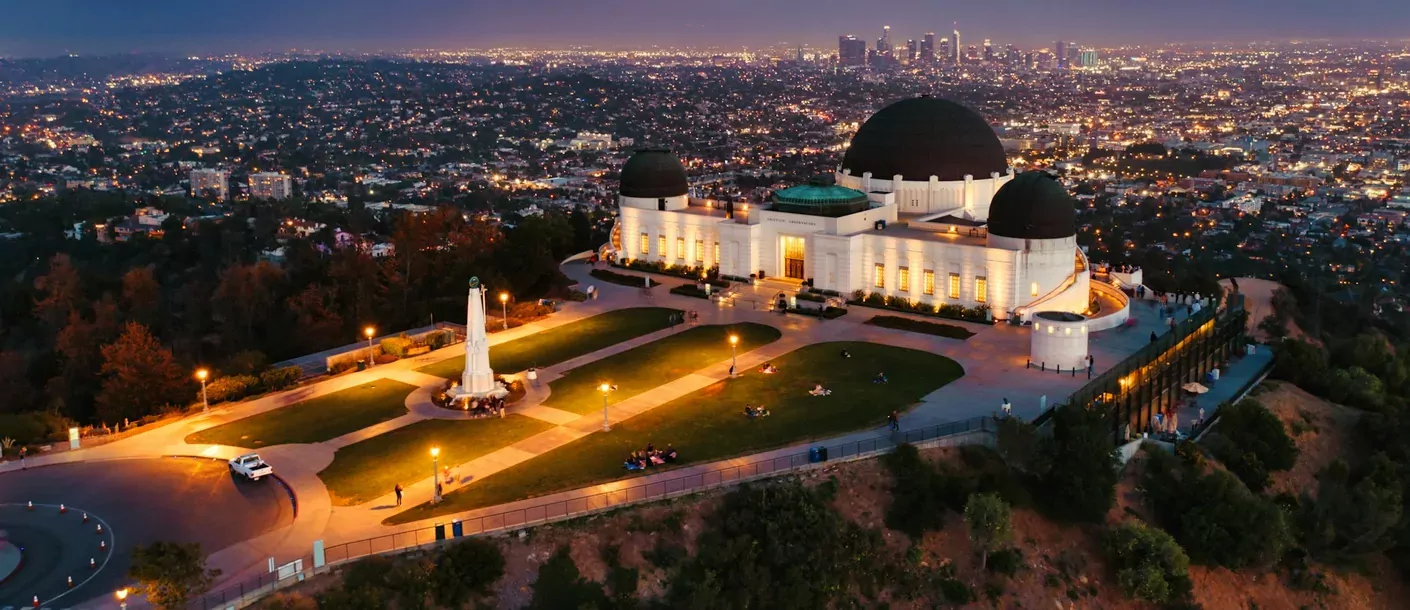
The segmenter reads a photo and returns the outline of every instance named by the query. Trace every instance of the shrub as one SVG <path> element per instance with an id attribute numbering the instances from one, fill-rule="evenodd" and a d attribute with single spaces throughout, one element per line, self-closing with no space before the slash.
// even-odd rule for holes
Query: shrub
<path id="1" fill-rule="evenodd" d="M 377 364 L 386 364 L 397 361 L 399 359 L 397 357 L 390 354 L 381 353 L 375 356 L 374 361 Z"/>
<path id="2" fill-rule="evenodd" d="M 1268 483 L 1270 471 L 1287 470 L 1295 464 L 1298 450 L 1279 419 L 1261 404 L 1253 400 L 1246 400 L 1236 404 L 1224 405 L 1219 411 L 1220 424 L 1217 429 L 1220 440 L 1212 444 L 1212 449 L 1218 458 L 1254 492 L 1262 491 Z"/>
<path id="3" fill-rule="evenodd" d="M 625 274 L 603 269 L 595 269 L 589 272 L 592 277 L 609 283 L 626 286 L 640 288 L 645 286 L 645 280 L 640 276 Z M 651 286 L 661 285 L 658 281 L 651 279 Z"/>
<path id="4" fill-rule="evenodd" d="M 1058 408 L 1053 415 L 1053 435 L 1045 440 L 1040 450 L 1041 494 L 1037 499 L 1046 512 L 1060 519 L 1097 522 L 1102 520 L 1115 502 L 1115 487 L 1120 477 L 1118 457 L 1110 439 L 1110 428 L 1101 411 L 1076 408 Z"/>
<path id="5" fill-rule="evenodd" d="M 1013 546 L 1005 549 L 998 550 L 989 555 L 987 565 L 987 571 L 994 573 L 1003 574 L 1010 577 L 1014 577 L 1023 565 L 1023 555 L 1021 549 Z"/>
<path id="6" fill-rule="evenodd" d="M 1173 538 L 1165 532 L 1134 521 L 1127 521 L 1111 529 L 1108 533 L 1105 545 L 1113 565 L 1116 569 L 1117 581 L 1126 594 L 1135 599 L 1155 604 L 1162 604 L 1185 598 L 1191 590 L 1188 575 L 1189 557 Z"/>
<path id="7" fill-rule="evenodd" d="M 66 437 L 68 428 L 77 425 L 75 421 L 63 416 L 47 411 L 0 414 L 0 438 L 12 438 L 19 445 L 37 444 L 60 440 Z"/>
<path id="8" fill-rule="evenodd" d="M 455 608 L 460 607 L 473 595 L 487 595 L 492 585 L 504 575 L 505 560 L 498 547 L 490 541 L 480 538 L 466 538 L 446 548 L 437 561 L 435 569 L 431 577 L 431 594 L 438 605 Z"/>
<path id="9" fill-rule="evenodd" d="M 1156 451 L 1148 453 L 1145 475 L 1142 482 L 1148 502 L 1162 526 L 1180 542 L 1195 563 L 1221 565 L 1231 569 L 1271 565 L 1293 541 L 1285 512 L 1271 501 L 1253 494 L 1234 476 L 1220 469 L 1205 475 L 1190 469 L 1173 456 Z"/>
<path id="10" fill-rule="evenodd" d="M 944 482 L 933 467 L 921 458 L 915 445 L 903 444 L 880 459 L 892 476 L 892 501 L 885 514 L 885 522 L 888 527 L 902 532 L 917 540 L 927 531 L 939 530 L 943 526 L 946 509 Z"/>
<path id="11" fill-rule="evenodd" d="M 408 349 L 411 347 L 413 342 L 409 338 L 403 337 L 391 337 L 380 340 L 380 345 L 382 352 L 400 358 L 404 358 Z"/>
<path id="12" fill-rule="evenodd" d="M 531 610 L 556 610 L 560 609 L 605 608 L 608 603 L 608 598 L 599 584 L 582 577 L 578 568 L 569 554 L 569 547 L 563 546 L 539 569 L 537 580 L 531 585 L 533 592 L 532 598 L 527 608 Z"/>
<path id="13" fill-rule="evenodd" d="M 869 324 L 889 328 L 909 331 L 962 340 L 967 339 L 975 334 L 969 330 L 956 326 L 947 324 L 922 321 L 894 316 L 876 316 L 865 322 Z"/>
<path id="14" fill-rule="evenodd" d="M 672 294 L 704 299 L 710 298 L 704 291 L 704 290 L 693 284 L 685 284 L 671 288 L 669 292 Z"/>
<path id="15" fill-rule="evenodd" d="M 430 349 L 435 350 L 450 344 L 453 341 L 454 335 L 453 331 L 447 330 L 443 330 L 430 333 L 426 336 L 425 340 L 427 345 Z"/>
<path id="16" fill-rule="evenodd" d="M 206 389 L 206 398 L 212 404 L 238 400 L 258 390 L 260 383 L 259 378 L 249 375 L 233 375 L 218 378 L 208 383 Z"/>
<path id="17" fill-rule="evenodd" d="M 267 370 L 260 375 L 259 380 L 260 384 L 265 391 L 277 391 L 290 387 L 299 381 L 303 377 L 303 372 L 302 368 L 295 366 L 290 366 Z"/>

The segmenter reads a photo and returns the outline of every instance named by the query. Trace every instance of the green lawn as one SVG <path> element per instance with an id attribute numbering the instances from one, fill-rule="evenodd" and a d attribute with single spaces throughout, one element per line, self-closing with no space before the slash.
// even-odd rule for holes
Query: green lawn
<path id="1" fill-rule="evenodd" d="M 440 447 L 441 465 L 462 464 L 551 428 L 551 424 L 525 416 L 512 414 L 505 417 L 470 420 L 425 420 L 340 448 L 331 464 L 318 474 L 328 488 L 334 505 L 347 506 L 365 503 L 392 492 L 397 483 L 407 486 L 431 475 L 432 462 L 429 453 L 430 447 Z"/>
<path id="2" fill-rule="evenodd" d="M 727 339 L 732 333 L 739 336 L 738 352 L 743 353 L 780 339 L 781 333 L 773 327 L 755 323 L 743 323 L 734 325 L 713 325 L 690 328 L 678 333 L 584 365 L 565 372 L 564 376 L 550 383 L 551 394 L 543 405 L 580 414 L 601 410 L 603 402 L 599 387 L 604 381 L 616 385 L 617 389 L 608 395 L 608 404 L 614 404 L 675 380 L 706 367 L 731 359 L 731 347 Z"/>
<path id="3" fill-rule="evenodd" d="M 583 487 L 629 476 L 621 466 L 627 455 L 650 442 L 661 448 L 670 443 L 681 453 L 675 466 L 721 459 L 871 427 L 881 429 L 890 410 L 905 410 L 925 395 L 963 375 L 962 367 L 953 360 L 927 352 L 866 342 L 835 342 L 805 346 L 773 361 L 781 372 L 770 376 L 751 371 L 737 379 L 722 381 L 614 426 L 610 433 L 597 432 L 451 493 L 433 510 L 425 504 L 391 517 L 386 523 L 401 523 Z M 741 413 L 745 402 L 765 405 L 773 415 L 751 421 Z M 813 397 L 807 393 L 817 382 L 834 391 L 831 396 Z M 877 372 L 886 372 L 890 383 L 881 385 L 870 382 Z M 844 361 L 838 356 L 844 348 L 854 357 Z"/>
<path id="4" fill-rule="evenodd" d="M 297 403 L 217 426 L 187 436 L 185 442 L 193 444 L 217 444 L 241 447 L 256 448 L 283 444 L 323 442 L 406 414 L 405 400 L 416 387 L 388 379 L 377 381 Z"/>
<path id="5" fill-rule="evenodd" d="M 526 370 L 532 366 L 545 367 L 554 365 L 670 326 L 668 319 L 671 314 L 680 314 L 680 310 L 656 307 L 644 307 L 616 310 L 567 324 L 490 347 L 490 366 L 499 374 L 511 374 Z M 457 356 L 417 369 L 423 373 L 453 379 L 459 378 L 464 368 L 464 356 Z"/>

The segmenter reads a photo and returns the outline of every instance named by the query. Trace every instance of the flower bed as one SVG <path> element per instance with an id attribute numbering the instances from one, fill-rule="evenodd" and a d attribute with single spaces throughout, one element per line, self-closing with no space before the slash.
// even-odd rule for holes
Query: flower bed
<path id="1" fill-rule="evenodd" d="M 848 310 L 844 308 L 835 307 L 815 308 L 810 307 L 808 308 L 789 308 L 787 312 L 813 317 L 817 317 L 828 320 L 835 319 L 847 314 Z"/>
<path id="2" fill-rule="evenodd" d="M 628 261 L 624 264 L 617 264 L 618 267 L 640 271 L 668 275 L 697 281 L 701 280 L 703 274 L 706 280 L 712 284 L 721 287 L 727 287 L 730 282 L 719 278 L 717 267 L 704 268 L 681 265 L 672 265 L 661 262 L 650 262 L 637 259 Z"/>
<path id="3" fill-rule="evenodd" d="M 686 296 L 703 299 L 710 299 L 709 295 L 704 290 L 693 284 L 683 284 L 670 289 L 671 294 Z"/>
<path id="4" fill-rule="evenodd" d="M 895 316 L 882 315 L 871 318 L 866 324 L 895 329 L 928 334 L 961 340 L 965 340 L 976 334 L 961 327 L 947 324 L 930 322 Z"/>
<path id="5" fill-rule="evenodd" d="M 988 306 L 969 308 L 958 305 L 942 304 L 937 307 L 932 305 L 910 300 L 896 296 L 887 297 L 876 293 L 866 293 L 857 290 L 848 302 L 849 304 L 916 314 L 931 317 L 960 320 L 980 324 L 993 325 L 994 321 L 990 315 L 990 310 Z"/>

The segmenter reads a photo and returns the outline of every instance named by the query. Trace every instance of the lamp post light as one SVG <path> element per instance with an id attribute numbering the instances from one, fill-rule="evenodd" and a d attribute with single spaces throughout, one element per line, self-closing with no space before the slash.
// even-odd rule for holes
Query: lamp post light
<path id="1" fill-rule="evenodd" d="M 739 336 L 733 334 L 729 336 L 729 340 L 732 350 L 732 357 L 730 371 L 730 377 L 736 376 L 737 354 L 737 347 L 739 340 Z"/>
<path id="2" fill-rule="evenodd" d="M 196 370 L 196 378 L 200 381 L 202 390 L 203 412 L 208 412 L 209 407 L 206 388 L 209 371 L 204 368 Z"/>
<path id="3" fill-rule="evenodd" d="M 507 306 L 507 302 L 509 299 L 509 294 L 506 292 L 502 292 L 498 295 L 502 305 L 503 323 L 503 329 L 508 330 Z"/>
<path id="4" fill-rule="evenodd" d="M 368 342 L 368 365 L 369 369 L 373 365 L 374 361 L 373 346 L 372 339 L 375 333 L 375 327 L 368 325 L 370 326 L 365 327 L 363 332 Z"/>
<path id="5" fill-rule="evenodd" d="M 127 606 L 126 600 L 130 590 L 126 588 L 115 590 L 115 596 L 119 603 L 120 610 L 126 610 Z"/>
<path id="6" fill-rule="evenodd" d="M 607 432 L 611 430 L 608 418 L 608 393 L 617 387 L 605 382 L 599 385 L 599 389 L 602 393 L 603 399 L 603 431 Z"/>
<path id="7" fill-rule="evenodd" d="M 440 451 L 439 447 L 433 447 L 430 451 L 433 461 L 433 494 L 432 503 L 437 504 L 442 501 L 441 486 L 439 478 L 438 458 Z"/>

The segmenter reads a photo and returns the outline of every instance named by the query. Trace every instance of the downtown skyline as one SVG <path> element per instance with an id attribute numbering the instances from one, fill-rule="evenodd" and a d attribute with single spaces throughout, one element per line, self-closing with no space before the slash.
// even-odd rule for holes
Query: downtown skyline
<path id="1" fill-rule="evenodd" d="M 151 52 L 198 54 L 279 52 L 293 49 L 330 52 L 376 52 L 415 49 L 479 49 L 501 47 L 564 49 L 579 46 L 608 50 L 663 48 L 757 49 L 782 45 L 829 48 L 841 33 L 872 41 L 887 24 L 901 42 L 958 27 L 971 40 L 993 39 L 997 43 L 1042 48 L 1061 38 L 1101 47 L 1179 43 L 1238 43 L 1319 39 L 1343 41 L 1402 37 L 1410 24 L 1410 7 L 1385 0 L 1349 0 L 1330 16 L 1309 1 L 1241 0 L 1233 3 L 1199 0 L 1172 5 L 1148 6 L 1108 0 L 1074 0 L 1058 3 L 1023 0 L 948 6 L 916 0 L 889 0 L 864 6 L 833 0 L 807 3 L 785 0 L 760 5 L 739 0 L 723 0 L 707 5 L 666 5 L 638 0 L 609 0 L 585 3 L 550 0 L 519 4 L 494 4 L 480 0 L 411 0 L 394 5 L 373 0 L 296 0 L 288 3 L 259 0 L 233 5 L 204 6 L 170 0 L 150 0 L 131 7 L 89 0 L 61 0 L 9 8 L 10 18 L 0 25 L 0 57 L 33 57 Z"/>

